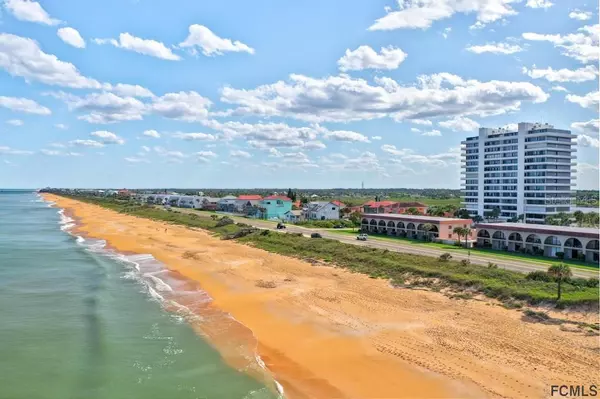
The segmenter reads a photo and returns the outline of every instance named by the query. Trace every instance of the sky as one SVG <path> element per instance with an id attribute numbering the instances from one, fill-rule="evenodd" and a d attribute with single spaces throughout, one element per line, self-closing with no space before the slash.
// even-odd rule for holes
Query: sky
<path id="1" fill-rule="evenodd" d="M 299 2 L 266 1 L 126 0 L 0 0 L 0 188 L 74 187 L 142 188 L 146 187 L 217 188 L 290 187 L 299 188 L 364 187 L 460 188 L 460 142 L 482 127 L 500 127 L 522 122 L 542 122 L 576 132 L 578 161 L 577 189 L 598 189 L 599 170 L 598 9 L 594 2 L 547 0 L 307 0 Z"/>

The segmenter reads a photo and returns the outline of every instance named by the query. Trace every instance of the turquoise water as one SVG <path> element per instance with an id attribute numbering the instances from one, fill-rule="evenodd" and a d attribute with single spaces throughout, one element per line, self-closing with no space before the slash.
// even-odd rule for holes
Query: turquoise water
<path id="1" fill-rule="evenodd" d="M 273 398 L 273 394 L 253 378 L 226 365 L 216 350 L 192 330 L 184 317 L 165 311 L 159 302 L 160 295 L 137 278 L 132 263 L 122 262 L 103 253 L 101 242 L 85 241 L 61 230 L 61 215 L 33 193 L 0 193 L 0 399 L 119 399 L 123 398 L 166 399 L 209 398 Z M 70 227 L 63 215 L 62 229 Z"/>

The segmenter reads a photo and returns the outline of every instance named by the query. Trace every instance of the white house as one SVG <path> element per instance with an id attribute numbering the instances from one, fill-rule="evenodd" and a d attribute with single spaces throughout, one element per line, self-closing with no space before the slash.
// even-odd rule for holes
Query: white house
<path id="1" fill-rule="evenodd" d="M 230 195 L 223 197 L 218 201 L 218 210 L 226 212 L 234 212 L 236 207 L 237 201 L 237 197 Z"/>
<path id="2" fill-rule="evenodd" d="M 283 215 L 283 219 L 288 222 L 292 223 L 296 223 L 302 219 L 302 211 L 300 210 L 290 210 Z"/>
<path id="3" fill-rule="evenodd" d="M 309 220 L 340 220 L 340 206 L 332 202 L 310 202 L 304 210 L 304 217 Z"/>
<path id="4" fill-rule="evenodd" d="M 179 199 L 177 206 L 179 207 L 186 208 L 194 208 L 195 202 L 195 197 L 197 196 L 181 196 Z"/>

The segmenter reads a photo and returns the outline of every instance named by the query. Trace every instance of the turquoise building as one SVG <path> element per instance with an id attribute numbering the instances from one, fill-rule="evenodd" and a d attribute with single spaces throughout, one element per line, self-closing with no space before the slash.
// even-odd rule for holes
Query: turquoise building
<path id="1" fill-rule="evenodd" d="M 285 196 L 279 196 L 273 195 L 264 198 L 259 202 L 257 208 L 255 216 L 259 218 L 266 219 L 284 219 L 284 214 L 292 209 L 292 200 Z"/>

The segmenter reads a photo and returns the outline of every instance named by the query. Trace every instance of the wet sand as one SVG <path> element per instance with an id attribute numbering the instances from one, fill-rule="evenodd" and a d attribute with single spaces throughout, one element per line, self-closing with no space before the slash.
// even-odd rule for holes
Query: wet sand
<path id="1" fill-rule="evenodd" d="M 599 384 L 600 348 L 598 336 L 579 331 L 564 331 L 564 326 L 524 322 L 522 313 L 493 305 L 489 302 L 456 300 L 434 292 L 392 288 L 388 282 L 330 267 L 320 266 L 212 237 L 205 232 L 120 214 L 92 205 L 46 194 L 47 199 L 68 210 L 78 221 L 77 231 L 90 237 L 103 239 L 118 252 L 151 253 L 188 284 L 199 284 L 213 299 L 209 306 L 204 303 L 195 310 L 201 315 L 208 311 L 229 313 L 247 328 L 229 328 L 205 322 L 200 329 L 233 365 L 241 367 L 231 343 L 255 343 L 258 353 L 288 396 L 294 398 L 472 398 L 492 397 L 531 398 L 550 397 L 550 386 L 558 384 L 584 385 Z M 257 286 L 259 280 L 273 283 L 274 289 Z"/>

